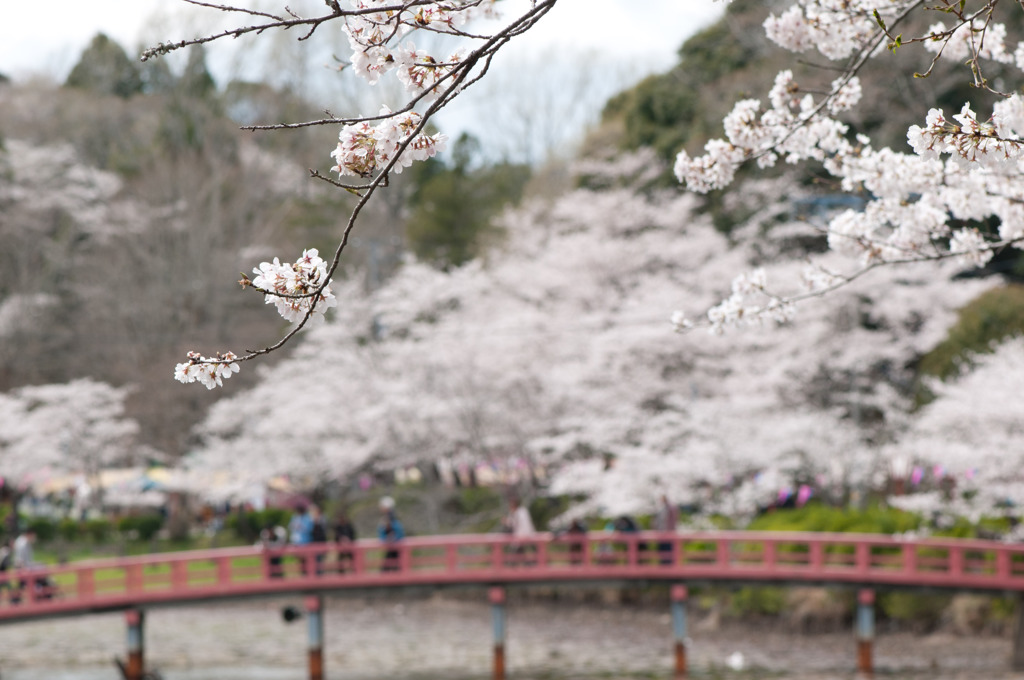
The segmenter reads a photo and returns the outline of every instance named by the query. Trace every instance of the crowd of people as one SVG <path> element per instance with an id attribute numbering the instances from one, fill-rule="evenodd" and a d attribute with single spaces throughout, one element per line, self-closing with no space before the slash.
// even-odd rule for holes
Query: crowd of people
<path id="1" fill-rule="evenodd" d="M 270 577 L 282 577 L 286 571 L 283 562 L 288 546 L 303 546 L 334 543 L 328 549 L 311 552 L 312 562 L 301 562 L 301 569 L 314 569 L 317 575 L 324 573 L 327 556 L 333 554 L 332 570 L 341 573 L 353 570 L 355 552 L 352 545 L 358 536 L 355 527 L 345 510 L 339 511 L 329 523 L 316 505 L 303 505 L 297 507 L 286 526 L 270 526 L 262 529 L 258 545 L 269 552 Z M 508 498 L 508 511 L 501 523 L 501 530 L 512 538 L 506 549 L 509 564 L 530 564 L 536 551 L 533 539 L 538 532 L 528 509 L 517 495 Z M 394 498 L 385 495 L 378 502 L 380 516 L 377 526 L 377 537 L 383 548 L 380 552 L 379 569 L 384 572 L 400 570 L 401 566 L 400 544 L 407 534 L 397 515 Z M 575 518 L 562 530 L 555 532 L 555 539 L 568 542 L 570 564 L 580 564 L 583 560 L 583 546 L 588 530 L 582 519 Z M 656 512 L 651 519 L 651 529 L 664 532 L 675 530 L 678 520 L 678 509 L 662 494 Z M 625 534 L 639 531 L 639 525 L 631 516 L 621 515 L 604 526 L 606 532 Z M 654 547 L 662 564 L 671 559 L 671 542 L 657 542 Z M 641 549 L 647 550 L 648 546 L 642 544 Z"/>
<path id="2" fill-rule="evenodd" d="M 260 533 L 259 545 L 270 552 L 269 563 L 272 577 L 283 576 L 283 557 L 288 546 L 302 546 L 332 542 L 337 546 L 335 565 L 336 571 L 343 572 L 352 569 L 354 556 L 351 546 L 357 538 L 356 528 L 345 510 L 339 510 L 329 527 L 320 509 L 314 505 L 299 505 L 286 527 L 270 526 L 263 528 Z M 381 497 L 379 504 L 381 518 L 378 528 L 378 536 L 381 542 L 387 546 L 382 562 L 382 571 L 397 570 L 399 565 L 399 552 L 396 544 L 405 536 L 404 529 L 396 514 L 394 501 L 390 496 Z M 318 575 L 323 572 L 326 552 L 316 552 L 314 556 Z"/>

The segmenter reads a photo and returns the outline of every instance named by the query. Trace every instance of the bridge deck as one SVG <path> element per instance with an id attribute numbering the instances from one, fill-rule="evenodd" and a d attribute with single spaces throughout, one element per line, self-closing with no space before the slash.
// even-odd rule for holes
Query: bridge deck
<path id="1" fill-rule="evenodd" d="M 321 544 L 270 551 L 255 547 L 156 554 L 147 556 L 81 562 L 4 574 L 0 579 L 0 623 L 101 611 L 276 594 L 384 587 L 624 580 L 685 582 L 690 581 L 799 582 L 877 587 L 921 587 L 999 591 L 1024 591 L 1024 546 L 977 540 L 945 539 L 901 540 L 881 535 L 746 532 L 640 533 L 626 534 L 593 533 L 583 536 L 539 534 L 528 540 L 515 541 L 505 535 L 463 535 L 407 538 L 395 547 L 397 555 L 389 559 L 384 546 L 376 540 L 361 540 L 348 545 Z"/>

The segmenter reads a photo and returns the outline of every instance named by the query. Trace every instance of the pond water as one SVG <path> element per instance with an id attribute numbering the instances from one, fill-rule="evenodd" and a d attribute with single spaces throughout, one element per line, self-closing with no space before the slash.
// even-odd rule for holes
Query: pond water
<path id="1" fill-rule="evenodd" d="M 491 610 L 484 593 L 469 591 L 458 596 L 330 598 L 325 602 L 324 659 L 328 680 L 487 680 L 492 666 Z M 561 600 L 544 602 L 508 602 L 506 660 L 510 680 L 597 680 L 670 678 L 673 665 L 672 623 L 668 607 Z M 302 607 L 299 597 L 148 610 L 145 627 L 146 667 L 160 671 L 165 680 L 306 680 L 307 633 L 305 620 L 286 624 L 281 613 L 286 606 Z M 804 635 L 793 633 L 777 620 L 736 624 L 693 615 L 690 622 L 688 653 L 692 678 L 776 678 L 780 680 L 852 680 L 856 675 L 856 645 L 851 629 Z M 0 626 L 0 679 L 5 680 L 120 680 L 112 659 L 126 655 L 125 615 L 112 613 Z M 919 634 L 881 630 L 875 646 L 877 677 L 941 680 L 1024 680 L 1024 675 L 1009 672 L 1009 636 L 965 636 L 949 631 Z M 739 675 L 728 669 L 728 660 L 742 655 L 747 671 Z"/>

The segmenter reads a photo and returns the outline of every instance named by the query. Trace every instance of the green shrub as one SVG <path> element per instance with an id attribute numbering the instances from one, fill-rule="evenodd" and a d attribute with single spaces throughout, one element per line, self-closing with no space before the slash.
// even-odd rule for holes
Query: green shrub
<path id="1" fill-rule="evenodd" d="M 1000 597 L 992 597 L 990 615 L 993 619 L 1001 621 L 1010 621 L 1016 616 L 1018 605 L 1015 597 L 1011 596 L 1004 596 Z"/>
<path id="2" fill-rule="evenodd" d="M 136 529 L 140 540 L 148 541 L 155 537 L 162 527 L 165 519 L 159 514 L 146 514 L 138 517 L 136 523 Z"/>
<path id="3" fill-rule="evenodd" d="M 291 510 L 284 508 L 266 508 L 256 513 L 256 525 L 261 528 L 267 528 L 277 526 L 287 526 L 289 520 L 292 513 Z"/>
<path id="4" fill-rule="evenodd" d="M 39 542 L 48 542 L 53 540 L 57 534 L 57 525 L 53 520 L 43 517 L 30 517 L 25 525 L 27 530 L 35 532 Z"/>
<path id="5" fill-rule="evenodd" d="M 734 592 L 729 599 L 729 612 L 738 617 L 753 615 L 760 615 L 777 616 L 785 610 L 786 598 L 785 589 L 781 587 L 744 587 Z"/>
<path id="6" fill-rule="evenodd" d="M 918 528 L 922 522 L 917 515 L 889 507 L 873 506 L 864 510 L 832 508 L 818 503 L 810 503 L 802 508 L 777 510 L 762 515 L 754 519 L 749 526 L 749 530 L 768 531 L 801 531 L 855 533 L 872 533 L 891 534 L 907 532 Z"/>
<path id="7" fill-rule="evenodd" d="M 956 374 L 962 366 L 970 364 L 972 355 L 980 353 L 991 353 L 996 345 L 1007 338 L 1024 334 L 1024 285 L 1008 285 L 1004 287 L 987 291 L 960 309 L 957 321 L 948 333 L 946 339 L 922 357 L 919 367 L 921 374 L 935 376 L 944 379 Z"/>
<path id="8" fill-rule="evenodd" d="M 928 594 L 900 591 L 879 594 L 878 603 L 882 615 L 891 620 L 911 625 L 916 629 L 926 631 L 937 627 L 945 610 L 949 606 L 952 596 L 945 594 Z"/>
<path id="9" fill-rule="evenodd" d="M 277 526 L 287 526 L 292 511 L 285 508 L 267 508 L 260 511 L 247 511 L 232 513 L 225 520 L 225 527 L 234 533 L 237 537 L 246 542 L 255 541 L 262 529 Z"/>
<path id="10" fill-rule="evenodd" d="M 123 534 L 129 534 L 135 531 L 136 518 L 133 516 L 125 516 L 118 519 L 116 525 L 117 531 Z"/>
<path id="11" fill-rule="evenodd" d="M 952 526 L 937 530 L 933 533 L 937 536 L 956 538 L 973 538 L 977 536 L 977 528 L 964 518 L 956 518 Z"/>
<path id="12" fill-rule="evenodd" d="M 96 543 L 103 543 L 108 540 L 113 529 L 112 521 L 102 518 L 87 520 L 84 524 L 85 533 Z"/>
<path id="13" fill-rule="evenodd" d="M 242 540 L 248 542 L 254 541 L 259 532 L 258 526 L 256 523 L 256 512 L 243 512 L 230 513 L 224 520 L 224 527 L 233 533 Z"/>
<path id="14" fill-rule="evenodd" d="M 582 501 L 584 497 L 563 495 L 550 497 L 540 497 L 533 500 L 529 505 L 528 509 L 535 527 L 539 530 L 547 530 L 554 519 L 568 510 L 572 504 Z"/>
<path id="15" fill-rule="evenodd" d="M 80 537 L 83 533 L 83 527 L 79 522 L 69 518 L 64 518 L 57 523 L 57 534 L 64 540 L 70 542 L 74 541 Z"/>
<path id="16" fill-rule="evenodd" d="M 472 515 L 490 512 L 497 512 L 501 510 L 504 502 L 502 496 L 497 490 L 486 487 L 466 487 L 460 489 L 447 500 L 445 508 L 459 515 Z"/>
<path id="17" fill-rule="evenodd" d="M 117 524 L 118 531 L 123 534 L 142 541 L 148 541 L 152 539 L 162 527 L 164 521 L 162 516 L 158 514 L 146 514 L 142 515 L 134 515 L 126 516 L 120 519 Z"/>

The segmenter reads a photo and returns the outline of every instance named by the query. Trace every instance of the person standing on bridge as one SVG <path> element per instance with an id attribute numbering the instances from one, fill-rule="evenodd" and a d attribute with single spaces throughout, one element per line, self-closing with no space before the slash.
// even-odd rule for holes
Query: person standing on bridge
<path id="1" fill-rule="evenodd" d="M 527 553 L 534 550 L 533 544 L 529 544 L 529 540 L 537 533 L 528 510 L 521 502 L 519 496 L 511 495 L 509 499 L 509 513 L 504 521 L 505 529 L 517 541 L 513 543 L 513 552 L 516 556 L 516 561 L 523 563 L 528 562 Z"/>
<path id="2" fill-rule="evenodd" d="M 404 530 L 395 513 L 395 503 L 392 497 L 386 496 L 380 499 L 379 506 L 381 513 L 381 520 L 378 526 L 378 537 L 386 545 L 386 549 L 382 566 L 382 571 L 397 571 L 399 567 L 399 551 L 396 544 L 404 537 Z"/>
<path id="3" fill-rule="evenodd" d="M 13 553 L 10 539 L 5 539 L 0 547 L 0 593 L 10 588 L 13 594 L 14 588 L 14 584 L 8 580 L 6 574 L 11 568 L 13 561 Z"/>
<path id="4" fill-rule="evenodd" d="M 27 529 L 16 538 L 13 545 L 13 564 L 16 569 L 30 569 L 35 565 L 34 554 L 34 545 L 36 538 L 35 530 Z"/>
<path id="5" fill-rule="evenodd" d="M 296 506 L 296 511 L 289 523 L 289 530 L 290 542 L 294 545 L 306 545 L 310 543 L 312 539 L 313 525 L 313 519 L 304 503 Z"/>
<path id="6" fill-rule="evenodd" d="M 334 539 L 338 546 L 337 560 L 339 573 L 343 573 L 353 565 L 353 554 L 351 547 L 356 539 L 356 531 L 352 522 L 347 513 L 344 509 L 340 509 L 337 513 L 333 528 Z"/>
<path id="7" fill-rule="evenodd" d="M 326 522 L 319 508 L 314 504 L 310 510 L 311 523 L 310 540 L 310 544 L 323 544 L 327 542 L 327 531 Z M 323 565 L 326 555 L 326 548 L 322 551 L 316 553 L 315 558 L 317 576 L 322 575 L 323 571 Z"/>
<path id="8" fill-rule="evenodd" d="M 288 532 L 283 526 L 271 524 L 260 531 L 260 540 L 257 545 L 268 553 L 269 578 L 282 578 L 284 574 L 282 553 L 288 544 Z"/>
<path id="9" fill-rule="evenodd" d="M 676 507 L 671 503 L 666 494 L 661 494 L 658 511 L 654 517 L 653 530 L 664 533 L 675 532 L 678 521 L 678 512 Z M 660 564 L 672 564 L 672 542 L 668 541 L 658 541 L 657 546 Z"/>
<path id="10" fill-rule="evenodd" d="M 582 564 L 584 560 L 583 548 L 586 540 L 587 530 L 586 526 L 580 518 L 574 518 L 566 531 L 570 541 L 570 563 L 575 565 Z"/>
<path id="11" fill-rule="evenodd" d="M 34 558 L 34 544 L 36 540 L 36 531 L 29 528 L 16 538 L 13 545 L 13 565 L 16 570 L 31 570 L 39 567 Z M 21 594 L 26 587 L 33 587 L 36 597 L 40 599 L 48 599 L 51 591 L 51 585 L 46 575 L 29 579 L 22 579 L 17 586 L 17 590 L 12 592 L 10 599 L 12 603 L 20 602 Z"/>
<path id="12" fill-rule="evenodd" d="M 508 531 L 513 537 L 520 538 L 528 538 L 533 536 L 536 532 L 532 519 L 527 508 L 523 506 L 520 500 L 516 495 L 509 498 L 509 513 L 505 521 L 505 525 Z"/>

